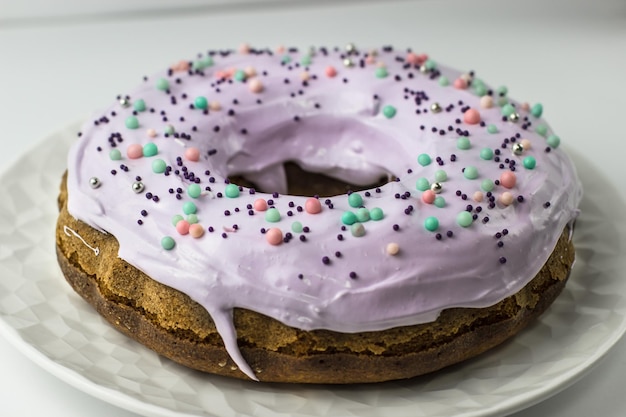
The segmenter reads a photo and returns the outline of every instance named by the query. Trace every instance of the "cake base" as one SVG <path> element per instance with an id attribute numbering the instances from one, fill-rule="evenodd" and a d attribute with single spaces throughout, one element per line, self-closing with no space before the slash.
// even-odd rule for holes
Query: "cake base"
<path id="1" fill-rule="evenodd" d="M 435 322 L 374 332 L 347 334 L 324 330 L 304 331 L 286 326 L 275 320 L 248 310 L 235 309 L 233 315 L 240 351 L 260 380 L 270 382 L 339 384 L 376 382 L 409 378 L 429 373 L 476 356 L 512 337 L 547 309 L 564 288 L 574 260 L 574 249 L 566 228 L 545 265 L 533 280 L 517 293 L 490 307 L 478 309 L 456 308 L 443 311 Z M 56 232 L 57 258 L 65 277 L 73 288 L 118 330 L 158 353 L 185 366 L 205 372 L 247 379 L 229 357 L 208 313 L 186 295 L 153 280 L 118 257 L 118 243 L 114 236 L 102 233 L 75 219 L 67 211 L 67 193 L 64 180 L 59 200 L 60 213 Z"/>

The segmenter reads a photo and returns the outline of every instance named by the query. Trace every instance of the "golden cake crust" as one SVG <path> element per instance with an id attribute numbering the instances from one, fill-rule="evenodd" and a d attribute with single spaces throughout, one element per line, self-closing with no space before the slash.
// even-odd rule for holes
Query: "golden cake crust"
<path id="1" fill-rule="evenodd" d="M 479 309 L 457 308 L 445 310 L 435 322 L 380 331 L 348 334 L 324 330 L 304 331 L 287 326 L 275 320 L 248 310 L 236 309 L 233 314 L 239 348 L 260 381 L 298 383 L 365 383 L 408 378 L 432 372 L 475 356 L 501 343 L 517 333 L 548 308 L 564 287 L 574 260 L 574 250 L 567 228 L 562 234 L 551 256 L 536 277 L 516 294 L 490 307 Z M 114 236 L 102 233 L 75 219 L 67 212 L 67 192 L 64 176 L 58 202 L 60 211 L 56 231 L 56 247 L 58 260 L 65 277 L 72 287 L 118 330 L 160 354 L 186 366 L 206 372 L 247 379 L 229 357 L 214 324 L 206 310 L 186 295 L 153 280 L 118 257 L 118 243 Z M 98 256 L 85 243 L 99 250 Z"/>

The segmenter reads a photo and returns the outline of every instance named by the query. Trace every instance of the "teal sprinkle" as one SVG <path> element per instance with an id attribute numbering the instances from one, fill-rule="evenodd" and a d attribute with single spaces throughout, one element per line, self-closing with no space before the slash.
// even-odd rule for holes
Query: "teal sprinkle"
<path id="1" fill-rule="evenodd" d="M 553 148 L 557 148 L 558 147 L 560 143 L 560 139 L 558 136 L 554 135 L 550 135 L 547 139 L 547 142 L 549 146 Z"/>
<path id="2" fill-rule="evenodd" d="M 195 98 L 194 103 L 195 108 L 199 109 L 204 110 L 208 108 L 208 101 L 205 97 L 201 96 L 199 96 Z"/>
<path id="3" fill-rule="evenodd" d="M 137 99 L 133 104 L 133 109 L 138 112 L 142 112 L 146 110 L 146 108 L 145 101 L 142 99 Z"/>
<path id="4" fill-rule="evenodd" d="M 300 233 L 303 231 L 303 227 L 302 223 L 298 221 L 294 221 L 291 226 L 291 230 L 295 233 Z"/>
<path id="5" fill-rule="evenodd" d="M 547 126 L 543 125 L 538 125 L 537 127 L 536 125 L 535 131 L 542 136 L 544 136 L 545 137 L 547 133 Z"/>
<path id="6" fill-rule="evenodd" d="M 304 56 L 303 56 L 300 62 L 301 65 L 304 66 L 310 66 L 312 62 L 312 58 L 310 55 L 306 55 Z"/>
<path id="7" fill-rule="evenodd" d="M 242 70 L 237 70 L 233 75 L 233 77 L 236 81 L 243 82 L 245 81 L 247 77 L 246 73 Z"/>
<path id="8" fill-rule="evenodd" d="M 182 209 L 184 214 L 188 215 L 197 213 L 197 207 L 194 202 L 189 201 L 184 203 Z"/>
<path id="9" fill-rule="evenodd" d="M 486 160 L 490 160 L 493 158 L 494 154 L 493 150 L 490 148 L 483 148 L 480 153 L 480 155 L 481 159 Z"/>
<path id="10" fill-rule="evenodd" d="M 384 67 L 378 67 L 375 71 L 375 76 L 378 78 L 384 78 L 388 76 L 388 72 L 386 68 Z"/>
<path id="11" fill-rule="evenodd" d="M 445 199 L 441 196 L 437 196 L 434 201 L 434 205 L 439 208 L 444 208 L 446 204 Z"/>
<path id="12" fill-rule="evenodd" d="M 498 97 L 497 102 L 496 102 L 498 106 L 502 107 L 510 103 L 507 97 L 501 96 L 503 97 Z"/>
<path id="13" fill-rule="evenodd" d="M 393 118 L 396 114 L 397 111 L 396 108 L 390 105 L 387 105 L 383 107 L 382 111 L 384 116 L 389 119 Z"/>
<path id="14" fill-rule="evenodd" d="M 282 63 L 286 64 L 290 63 L 292 59 L 291 56 L 288 55 L 284 55 L 281 60 Z"/>
<path id="15" fill-rule="evenodd" d="M 501 96 L 506 96 L 508 93 L 508 88 L 505 86 L 501 86 L 497 88 L 496 93 Z"/>
<path id="16" fill-rule="evenodd" d="M 146 157 L 150 157 L 154 156 L 158 154 L 158 148 L 156 144 L 152 142 L 149 142 L 143 146 L 143 156 Z"/>
<path id="17" fill-rule="evenodd" d="M 444 76 L 440 76 L 438 81 L 439 85 L 443 87 L 448 86 L 449 86 L 450 83 L 448 78 Z"/>
<path id="18" fill-rule="evenodd" d="M 424 225 L 425 229 L 432 232 L 437 230 L 439 227 L 439 222 L 437 218 L 433 216 L 432 216 L 425 218 Z"/>
<path id="19" fill-rule="evenodd" d="M 367 208 L 361 207 L 356 211 L 356 215 L 357 221 L 362 223 L 365 222 L 369 221 L 371 216 L 369 211 Z"/>
<path id="20" fill-rule="evenodd" d="M 182 216 L 178 214 L 172 217 L 171 222 L 173 226 L 176 226 L 179 221 L 184 220 L 183 216 Z"/>
<path id="21" fill-rule="evenodd" d="M 345 211 L 342 215 L 341 219 L 343 224 L 347 225 L 351 225 L 355 223 L 357 220 L 356 214 L 350 211 Z"/>
<path id="22" fill-rule="evenodd" d="M 435 61 L 431 59 L 429 59 L 425 61 L 424 65 L 427 70 L 431 71 L 437 68 L 437 65 Z"/>
<path id="23" fill-rule="evenodd" d="M 470 179 L 474 179 L 478 178 L 478 171 L 476 167 L 472 166 L 466 166 L 463 172 L 465 178 Z"/>
<path id="24" fill-rule="evenodd" d="M 358 222 L 352 224 L 350 229 L 351 233 L 354 237 L 361 237 L 365 235 L 365 229 L 364 225 Z"/>
<path id="25" fill-rule="evenodd" d="M 461 150 L 467 150 L 471 148 L 471 143 L 469 139 L 469 138 L 463 136 L 457 139 L 457 148 Z"/>
<path id="26" fill-rule="evenodd" d="M 265 220 L 269 222 L 274 223 L 280 221 L 281 217 L 281 215 L 279 211 L 275 208 L 270 208 L 266 211 L 265 216 Z"/>
<path id="27" fill-rule="evenodd" d="M 488 133 L 493 134 L 498 133 L 498 129 L 496 125 L 492 124 L 491 124 L 487 126 L 487 129 Z"/>
<path id="28" fill-rule="evenodd" d="M 430 188 L 430 184 L 427 178 L 421 177 L 416 182 L 416 189 L 420 191 L 425 191 L 429 189 Z"/>
<path id="29" fill-rule="evenodd" d="M 161 173 L 165 172 L 167 165 L 165 161 L 161 159 L 155 159 L 152 163 L 152 169 L 154 173 Z"/>
<path id="30" fill-rule="evenodd" d="M 175 246 L 175 242 L 173 238 L 169 236 L 166 236 L 161 239 L 161 245 L 163 249 L 168 250 L 168 251 L 173 249 Z"/>
<path id="31" fill-rule="evenodd" d="M 122 159 L 122 155 L 120 150 L 118 149 L 113 149 L 109 152 L 109 156 L 111 160 L 120 160 Z"/>
<path id="32" fill-rule="evenodd" d="M 164 133 L 170 135 L 171 135 L 175 133 L 175 128 L 171 125 L 166 125 Z"/>
<path id="33" fill-rule="evenodd" d="M 158 90 L 165 91 L 169 89 L 169 82 L 168 80 L 164 78 L 159 78 L 156 83 L 156 87 Z"/>
<path id="34" fill-rule="evenodd" d="M 494 182 L 490 179 L 484 179 L 481 183 L 481 188 L 486 192 L 492 191 L 494 188 Z"/>
<path id="35" fill-rule="evenodd" d="M 512 114 L 515 113 L 515 107 L 509 103 L 508 103 L 504 105 L 501 110 L 502 115 L 508 117 Z"/>
<path id="36" fill-rule="evenodd" d="M 351 207 L 356 208 L 361 207 L 363 203 L 363 199 L 361 195 L 359 193 L 353 192 L 355 193 L 351 193 L 348 197 L 348 202 Z"/>
<path id="37" fill-rule="evenodd" d="M 374 221 L 378 221 L 383 219 L 384 215 L 383 211 L 381 208 L 375 207 L 377 208 L 372 208 L 370 211 L 370 219 Z"/>
<path id="38" fill-rule="evenodd" d="M 191 213 L 193 214 L 189 214 L 186 219 L 189 224 L 195 224 L 199 222 L 198 217 L 195 213 Z"/>
<path id="39" fill-rule="evenodd" d="M 537 118 L 540 118 L 543 112 L 543 108 L 542 104 L 538 103 L 534 105 L 533 106 L 530 111 L 533 116 Z"/>
<path id="40" fill-rule="evenodd" d="M 125 123 L 126 127 L 129 129 L 137 129 L 139 126 L 139 122 L 136 116 L 130 116 L 126 118 Z"/>
<path id="41" fill-rule="evenodd" d="M 442 170 L 437 170 L 434 175 L 435 181 L 436 182 L 443 182 L 447 180 L 447 175 L 446 171 Z"/>
<path id="42" fill-rule="evenodd" d="M 534 169 L 536 165 L 536 160 L 535 158 L 531 156 L 527 156 L 523 161 L 523 164 L 526 169 Z"/>
<path id="43" fill-rule="evenodd" d="M 225 191 L 224 194 L 229 198 L 235 198 L 239 197 L 240 193 L 239 187 L 237 185 L 233 184 L 229 184 L 225 187 Z"/>
<path id="44" fill-rule="evenodd" d="M 461 211 L 457 216 L 456 220 L 458 225 L 462 227 L 468 227 L 472 224 L 473 218 L 472 220 L 472 215 L 470 212 L 466 211 Z"/>
<path id="45" fill-rule="evenodd" d="M 193 183 L 188 186 L 187 190 L 187 194 L 192 198 L 196 198 L 200 197 L 202 190 L 201 186 L 199 184 Z"/>
<path id="46" fill-rule="evenodd" d="M 426 166 L 430 164 L 432 161 L 431 157 L 427 154 L 420 154 L 417 159 L 418 163 L 422 166 Z"/>

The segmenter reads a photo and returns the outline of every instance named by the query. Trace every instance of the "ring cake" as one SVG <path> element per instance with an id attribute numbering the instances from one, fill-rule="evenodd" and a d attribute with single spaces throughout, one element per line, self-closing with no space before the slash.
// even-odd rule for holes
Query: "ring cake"
<path id="1" fill-rule="evenodd" d="M 264 381 L 316 383 L 374 382 L 418 376 L 476 356 L 517 333 L 550 305 L 564 286 L 575 257 L 571 237 L 582 191 L 572 163 L 559 146 L 560 140 L 542 118 L 543 107 L 511 100 L 505 87 L 492 88 L 472 73 L 448 69 L 425 55 L 389 47 L 366 51 L 358 48 L 254 49 L 244 45 L 237 51 L 210 51 L 145 78 L 139 87 L 84 124 L 71 149 L 59 199 L 60 212 L 56 234 L 58 261 L 70 285 L 116 328 L 159 353 L 189 367 L 218 374 Z"/>

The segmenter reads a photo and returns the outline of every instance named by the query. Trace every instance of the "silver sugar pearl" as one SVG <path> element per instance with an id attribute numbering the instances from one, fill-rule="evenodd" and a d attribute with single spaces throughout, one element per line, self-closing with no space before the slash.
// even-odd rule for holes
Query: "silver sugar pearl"
<path id="1" fill-rule="evenodd" d="M 132 188 L 135 193 L 142 193 L 145 188 L 144 184 L 140 181 L 137 181 L 132 184 Z"/>
<path id="2" fill-rule="evenodd" d="M 518 113 L 511 113 L 508 117 L 509 121 L 514 122 L 512 123 L 517 123 L 519 121 L 519 117 L 520 118 Z"/>
<path id="3" fill-rule="evenodd" d="M 91 177 L 89 181 L 91 188 L 95 189 L 101 186 L 101 184 L 100 180 L 96 177 Z"/>
<path id="4" fill-rule="evenodd" d="M 442 109 L 438 102 L 434 102 L 436 103 L 431 104 L 430 109 L 433 113 L 438 113 L 442 111 Z"/>
<path id="5" fill-rule="evenodd" d="M 514 143 L 512 147 L 512 150 L 515 155 L 520 155 L 523 153 L 524 149 L 523 145 L 519 143 Z"/>
<path id="6" fill-rule="evenodd" d="M 428 72 L 428 68 L 424 65 L 421 65 L 419 69 L 420 72 L 422 73 L 426 73 Z"/>
<path id="7" fill-rule="evenodd" d="M 343 65 L 346 67 L 352 67 L 354 65 L 353 61 L 349 58 L 345 58 L 344 60 L 343 58 Z"/>
<path id="8" fill-rule="evenodd" d="M 352 54 L 356 52 L 356 48 L 354 44 L 352 43 L 348 43 L 345 48 L 346 51 L 350 54 Z"/>
<path id="9" fill-rule="evenodd" d="M 442 192 L 443 186 L 440 182 L 435 182 L 431 184 L 430 188 L 434 193 L 438 194 Z"/>
<path id="10" fill-rule="evenodd" d="M 130 100 L 129 100 L 126 98 L 120 98 L 119 100 L 119 104 L 124 108 L 126 108 L 130 106 L 131 105 Z"/>

